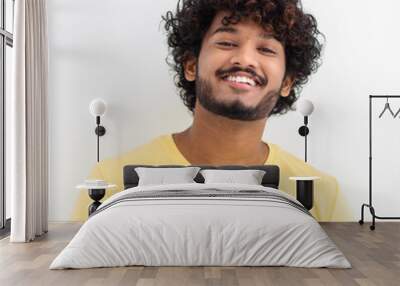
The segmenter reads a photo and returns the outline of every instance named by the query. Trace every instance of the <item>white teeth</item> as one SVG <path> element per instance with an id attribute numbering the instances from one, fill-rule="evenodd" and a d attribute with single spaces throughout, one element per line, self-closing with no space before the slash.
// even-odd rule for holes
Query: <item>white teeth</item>
<path id="1" fill-rule="evenodd" d="M 252 79 L 247 77 L 239 76 L 228 76 L 227 80 L 234 82 L 241 83 L 246 83 L 254 87 L 255 85 L 256 87 L 256 82 Z"/>

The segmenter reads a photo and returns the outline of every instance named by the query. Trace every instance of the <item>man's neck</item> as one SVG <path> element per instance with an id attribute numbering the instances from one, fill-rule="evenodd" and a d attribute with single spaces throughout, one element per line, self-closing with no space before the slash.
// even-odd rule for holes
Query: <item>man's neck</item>
<path id="1" fill-rule="evenodd" d="M 255 121 L 246 121 L 234 120 L 213 114 L 201 108 L 196 108 L 194 119 L 192 126 L 180 133 L 173 134 L 173 138 L 177 147 L 182 154 L 191 165 L 263 165 L 267 159 L 269 152 L 269 147 L 262 141 L 262 137 L 267 119 Z"/>

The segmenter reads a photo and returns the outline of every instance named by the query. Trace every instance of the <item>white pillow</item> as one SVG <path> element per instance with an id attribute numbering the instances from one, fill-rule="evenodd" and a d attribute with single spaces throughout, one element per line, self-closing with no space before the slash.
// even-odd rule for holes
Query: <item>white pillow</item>
<path id="1" fill-rule="evenodd" d="M 155 167 L 151 168 L 145 167 L 138 167 L 134 169 L 137 173 L 139 178 L 138 186 L 151 185 L 177 184 L 184 183 L 196 183 L 194 180 L 201 167 L 180 167 L 176 168 L 172 167 Z"/>
<path id="2" fill-rule="evenodd" d="M 257 185 L 261 185 L 264 176 L 266 172 L 262 170 L 255 170 L 251 169 L 245 170 L 228 170 L 208 169 L 199 171 L 205 179 L 205 183 L 229 183 L 244 184 Z"/>

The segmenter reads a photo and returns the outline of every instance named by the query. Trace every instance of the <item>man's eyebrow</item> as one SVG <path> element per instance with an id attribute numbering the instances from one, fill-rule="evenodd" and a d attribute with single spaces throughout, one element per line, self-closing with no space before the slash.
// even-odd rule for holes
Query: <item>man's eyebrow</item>
<path id="1" fill-rule="evenodd" d="M 238 30 L 233 27 L 230 27 L 222 26 L 218 28 L 211 34 L 214 35 L 218 33 L 224 33 L 224 32 L 228 33 L 237 34 L 239 33 Z M 260 38 L 268 40 L 274 38 L 274 36 L 269 33 L 265 32 L 259 35 Z"/>
<path id="2" fill-rule="evenodd" d="M 214 35 L 218 33 L 222 33 L 224 32 L 229 33 L 238 34 L 238 30 L 232 27 L 230 27 L 222 26 L 218 28 L 211 34 Z"/>

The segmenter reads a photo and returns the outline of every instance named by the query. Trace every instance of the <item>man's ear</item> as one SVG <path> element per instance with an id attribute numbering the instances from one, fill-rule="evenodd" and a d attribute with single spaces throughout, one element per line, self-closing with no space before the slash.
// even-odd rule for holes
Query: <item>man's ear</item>
<path id="1" fill-rule="evenodd" d="M 285 97 L 289 96 L 292 89 L 293 85 L 295 81 L 295 80 L 292 76 L 288 75 L 286 75 L 282 85 L 281 96 Z"/>
<path id="2" fill-rule="evenodd" d="M 196 68 L 197 62 L 196 58 L 192 56 L 187 59 L 184 64 L 184 69 L 185 77 L 187 81 L 195 81 L 196 77 Z"/>

